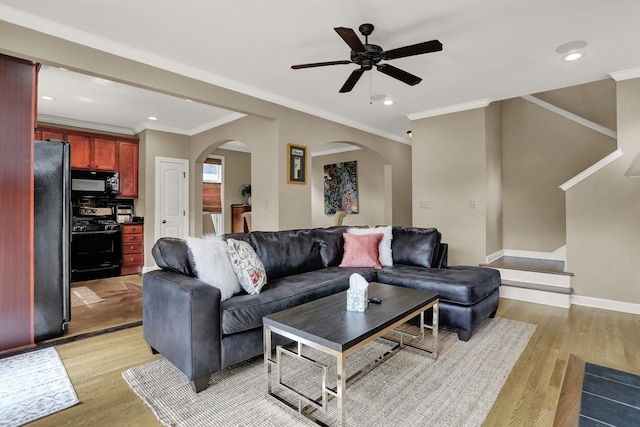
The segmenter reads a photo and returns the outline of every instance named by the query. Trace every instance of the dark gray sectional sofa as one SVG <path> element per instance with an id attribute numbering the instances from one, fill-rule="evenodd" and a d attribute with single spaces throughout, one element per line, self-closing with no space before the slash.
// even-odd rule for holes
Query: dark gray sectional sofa
<path id="1" fill-rule="evenodd" d="M 211 374 L 263 353 L 262 320 L 263 316 L 346 290 L 352 273 L 358 273 L 371 281 L 438 292 L 440 299 L 439 325 L 456 329 L 460 340 L 469 340 L 473 331 L 486 319 L 495 315 L 499 302 L 500 273 L 496 270 L 478 267 L 447 267 L 447 245 L 440 242 L 441 234 L 434 228 L 393 227 L 392 251 L 394 265 L 380 269 L 356 267 L 339 267 L 343 254 L 343 234 L 349 227 L 336 227 L 227 235 L 223 237 L 249 242 L 265 266 L 268 282 L 257 296 L 241 292 L 221 302 L 220 290 L 197 279 L 189 257 L 189 250 L 184 240 L 169 238 L 159 239 L 151 250 L 159 269 L 146 273 L 143 278 L 143 334 L 152 351 L 160 353 L 187 376 L 195 392 L 206 388 Z"/>

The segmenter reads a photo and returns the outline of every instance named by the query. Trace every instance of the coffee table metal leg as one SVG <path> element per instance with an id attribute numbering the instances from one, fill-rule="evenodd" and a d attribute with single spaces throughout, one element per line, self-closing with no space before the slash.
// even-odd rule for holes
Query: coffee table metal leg
<path id="1" fill-rule="evenodd" d="M 438 340 L 439 318 L 439 304 L 437 303 L 433 305 L 432 315 L 433 313 L 432 322 L 432 349 L 431 356 L 433 359 L 437 359 L 438 351 Z"/>
<path id="2" fill-rule="evenodd" d="M 264 362 L 266 371 L 267 381 L 267 393 L 271 395 L 271 364 L 270 360 L 272 356 L 271 345 L 272 336 L 270 327 L 266 325 L 263 326 L 264 334 L 264 343 L 265 347 L 264 352 Z"/>
<path id="3" fill-rule="evenodd" d="M 345 426 L 345 418 L 344 397 L 346 386 L 346 358 L 343 353 L 337 356 L 337 368 L 336 372 L 337 376 L 337 389 L 336 387 L 337 394 L 336 399 L 337 397 L 338 422 L 340 426 Z"/>

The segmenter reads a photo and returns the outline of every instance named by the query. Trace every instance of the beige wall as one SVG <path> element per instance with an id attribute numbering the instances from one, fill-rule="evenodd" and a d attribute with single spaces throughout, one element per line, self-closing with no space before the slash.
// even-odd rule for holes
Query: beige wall
<path id="1" fill-rule="evenodd" d="M 567 268 L 576 275 L 571 279 L 575 295 L 639 304 L 640 300 L 640 270 L 638 266 L 640 258 L 640 179 L 624 177 L 625 173 L 635 157 L 640 151 L 640 79 L 617 82 L 617 120 L 618 146 L 624 155 L 606 167 L 567 191 Z"/>
<path id="2" fill-rule="evenodd" d="M 334 221 L 333 214 L 329 215 L 324 213 L 324 165 L 353 161 L 357 161 L 358 187 L 358 204 L 359 210 L 358 214 L 347 215 L 343 221 L 343 225 L 367 225 L 372 226 L 386 224 L 385 213 L 386 196 L 383 190 L 385 186 L 384 163 L 379 156 L 366 149 L 358 150 L 321 156 L 312 157 L 312 227 L 325 227 L 332 226 Z"/>
<path id="3" fill-rule="evenodd" d="M 486 110 L 485 121 L 486 155 L 487 167 L 486 174 L 486 230 L 487 234 L 486 239 L 486 254 L 488 255 L 503 250 L 503 203 L 502 196 L 503 192 L 502 177 L 502 103 L 498 102 L 489 105 Z"/>
<path id="4" fill-rule="evenodd" d="M 145 267 L 155 265 L 151 254 L 151 250 L 156 240 L 155 227 L 156 227 L 155 212 L 156 193 L 155 191 L 156 157 L 164 157 L 180 159 L 188 159 L 189 151 L 189 137 L 181 135 L 150 130 L 145 130 L 138 135 L 140 139 L 139 174 L 139 196 L 136 202 L 136 215 L 144 217 Z"/>
<path id="5" fill-rule="evenodd" d="M 412 175 L 413 179 L 413 225 L 421 227 L 436 227 L 443 235 L 443 241 L 449 243 L 449 260 L 451 264 L 476 265 L 485 261 L 487 242 L 487 207 L 488 203 L 487 180 L 487 124 L 495 123 L 495 119 L 487 121 L 487 109 L 480 108 L 472 110 L 417 120 L 412 123 L 413 137 Z M 421 208 L 421 202 L 427 202 L 428 208 Z"/>
<path id="6" fill-rule="evenodd" d="M 230 203 L 239 203 L 243 201 L 238 191 L 239 185 L 251 182 L 252 186 L 252 225 L 255 230 L 278 230 L 279 193 L 276 185 L 278 168 L 273 166 L 277 160 L 278 130 L 278 121 L 248 116 L 195 135 L 191 139 L 191 159 L 195 169 L 202 172 L 202 162 L 206 156 L 219 146 L 229 141 L 239 141 L 248 147 L 250 151 L 250 158 L 233 156 L 230 158 L 231 162 L 226 164 L 225 178 L 231 173 L 229 184 L 225 186 L 226 195 L 225 204 L 225 229 L 230 231 L 231 227 L 229 212 Z M 194 179 L 191 183 L 193 197 L 191 207 L 192 212 L 202 212 L 202 188 Z M 198 216 L 193 218 L 194 223 L 202 219 Z M 233 161 L 243 159 L 240 164 Z"/>
<path id="7" fill-rule="evenodd" d="M 503 145 L 503 229 L 504 249 L 546 252 L 552 252 L 566 244 L 566 230 L 565 193 L 558 187 L 616 149 L 616 141 L 611 138 L 521 98 L 502 101 Z"/>

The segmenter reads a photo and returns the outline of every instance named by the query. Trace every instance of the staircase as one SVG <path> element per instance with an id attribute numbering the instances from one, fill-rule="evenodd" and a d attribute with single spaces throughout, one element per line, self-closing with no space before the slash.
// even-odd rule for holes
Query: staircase
<path id="1" fill-rule="evenodd" d="M 570 283 L 573 273 L 564 271 L 564 261 L 549 260 L 511 256 L 503 256 L 492 262 L 480 266 L 495 268 L 501 272 L 502 284 L 499 297 L 568 308 L 571 304 L 572 287 Z"/>

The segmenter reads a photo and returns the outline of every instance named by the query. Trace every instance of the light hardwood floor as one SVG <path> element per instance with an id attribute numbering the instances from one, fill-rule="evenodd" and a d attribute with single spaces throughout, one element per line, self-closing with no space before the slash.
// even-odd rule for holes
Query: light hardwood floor
<path id="1" fill-rule="evenodd" d="M 484 424 L 488 426 L 553 426 L 568 363 L 571 354 L 586 361 L 640 374 L 640 316 L 578 306 L 566 309 L 502 299 L 497 316 L 537 324 L 537 329 L 513 370 Z M 155 426 L 160 424 L 145 405 L 129 388 L 120 375 L 124 370 L 155 360 L 161 356 L 151 354 L 142 337 L 142 327 L 125 330 L 62 345 L 57 347 L 81 401 L 79 405 L 35 422 L 32 426 Z M 570 425 L 574 423 L 565 419 L 561 425 Z M 575 381 L 575 387 L 581 387 L 580 381 Z"/>

